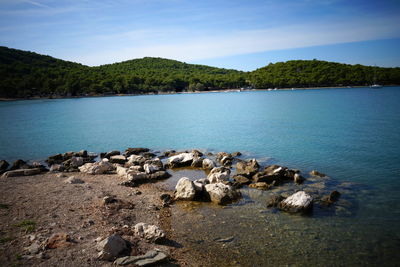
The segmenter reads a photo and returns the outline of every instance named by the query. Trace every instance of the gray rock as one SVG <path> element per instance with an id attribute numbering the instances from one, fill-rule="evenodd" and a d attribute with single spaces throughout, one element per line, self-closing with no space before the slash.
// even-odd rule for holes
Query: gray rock
<path id="1" fill-rule="evenodd" d="M 313 199 L 310 195 L 303 191 L 299 191 L 292 195 L 287 198 L 286 199 L 279 203 L 279 208 L 285 211 L 293 213 L 302 212 L 306 212 L 310 210 L 312 206 L 313 200 Z"/>
<path id="2" fill-rule="evenodd" d="M 78 178 L 76 178 L 73 176 L 72 176 L 68 178 L 63 182 L 70 184 L 83 184 L 84 182 L 84 181 Z"/>
<path id="3" fill-rule="evenodd" d="M 259 165 L 256 159 L 251 159 L 251 160 L 247 162 L 245 161 L 239 161 L 236 165 L 236 171 L 238 175 L 243 175 L 247 177 L 251 177 L 258 172 L 260 166 Z"/>
<path id="4" fill-rule="evenodd" d="M 189 166 L 192 164 L 193 160 L 195 157 L 193 153 L 181 153 L 179 154 L 168 158 L 167 163 L 170 168 L 180 167 Z"/>
<path id="5" fill-rule="evenodd" d="M 240 197 L 240 193 L 238 192 L 230 186 L 222 183 L 211 183 L 213 184 L 209 184 L 205 185 L 205 190 L 209 198 L 212 202 L 217 204 L 222 205 L 229 203 Z"/>
<path id="6" fill-rule="evenodd" d="M 236 175 L 234 176 L 233 177 L 233 178 L 235 182 L 236 183 L 241 186 L 244 185 L 251 183 L 251 180 L 244 176 L 240 175 Z"/>
<path id="7" fill-rule="evenodd" d="M 28 165 L 24 160 L 20 159 L 19 159 L 15 161 L 14 161 L 11 167 L 10 166 L 10 170 L 24 169 L 28 169 L 32 167 Z"/>
<path id="8" fill-rule="evenodd" d="M 142 165 L 148 160 L 145 157 L 138 155 L 133 154 L 128 157 L 128 165 L 132 166 L 137 165 Z"/>
<path id="9" fill-rule="evenodd" d="M 224 166 L 230 166 L 232 163 L 234 159 L 231 154 L 224 152 L 219 152 L 218 154 L 217 152 L 216 160 L 222 164 Z"/>
<path id="10" fill-rule="evenodd" d="M 64 169 L 64 167 L 62 163 L 60 164 L 55 164 L 51 165 L 50 170 L 48 171 L 53 172 L 62 172 Z"/>
<path id="11" fill-rule="evenodd" d="M 168 257 L 165 253 L 158 250 L 149 250 L 145 255 L 135 256 L 128 256 L 119 258 L 113 262 L 116 265 L 124 265 L 133 264 L 136 266 L 152 266 L 156 264 L 166 260 Z"/>
<path id="12" fill-rule="evenodd" d="M 116 151 L 111 151 L 106 153 L 104 156 L 104 158 L 110 159 L 112 156 L 119 155 L 121 154 L 120 151 L 118 151 L 114 150 Z"/>
<path id="13" fill-rule="evenodd" d="M 26 250 L 30 253 L 28 254 L 35 254 L 39 253 L 39 252 L 41 248 L 40 244 L 37 242 L 32 243 L 29 247 L 27 247 L 24 249 Z"/>
<path id="14" fill-rule="evenodd" d="M 104 158 L 99 162 L 91 163 L 87 163 L 80 167 L 79 168 L 80 171 L 84 173 L 92 174 L 92 175 L 108 173 L 108 172 L 113 170 L 115 169 L 113 165 L 110 163 L 109 163 L 108 159 Z"/>
<path id="15" fill-rule="evenodd" d="M 149 241 L 154 242 L 160 241 L 165 238 L 165 234 L 160 228 L 155 225 L 151 225 L 141 222 L 143 223 L 139 223 L 134 226 L 133 230 L 135 234 L 136 235 Z"/>
<path id="16" fill-rule="evenodd" d="M 121 236 L 114 234 L 101 241 L 97 246 L 97 250 L 100 251 L 97 257 L 101 260 L 109 260 L 107 261 L 113 260 L 120 255 L 120 254 L 128 249 L 126 242 Z"/>
<path id="17" fill-rule="evenodd" d="M 202 168 L 203 164 L 203 161 L 204 159 L 200 157 L 194 157 L 194 158 L 191 164 L 191 167 L 200 168 Z"/>
<path id="18" fill-rule="evenodd" d="M 210 183 L 216 183 L 225 181 L 229 180 L 230 174 L 230 169 L 226 167 L 217 167 L 213 168 L 207 177 Z"/>
<path id="19" fill-rule="evenodd" d="M 207 158 L 203 160 L 202 163 L 202 168 L 206 170 L 210 170 L 214 168 L 215 167 L 215 163 L 210 159 Z"/>
<path id="20" fill-rule="evenodd" d="M 182 200 L 193 200 L 195 197 L 196 193 L 196 189 L 194 184 L 193 181 L 192 181 L 186 177 L 182 177 L 178 182 L 175 188 L 176 192 L 175 193 L 175 199 Z"/>
<path id="21" fill-rule="evenodd" d="M 4 178 L 12 177 L 23 176 L 27 176 L 39 174 L 41 173 L 41 169 L 37 168 L 32 168 L 34 169 L 21 169 L 8 171 L 4 173 L 1 177 Z"/>

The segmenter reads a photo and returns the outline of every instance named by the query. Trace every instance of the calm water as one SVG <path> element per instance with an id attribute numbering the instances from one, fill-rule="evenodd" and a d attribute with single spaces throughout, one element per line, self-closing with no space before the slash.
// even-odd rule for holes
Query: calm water
<path id="1" fill-rule="evenodd" d="M 179 220 L 173 224 L 184 232 L 194 216 L 207 217 L 207 223 L 196 225 L 197 232 L 204 236 L 202 240 L 185 244 L 195 251 L 209 247 L 220 254 L 227 249 L 233 253 L 232 258 L 241 265 L 289 264 L 310 265 L 395 265 L 399 261 L 400 237 L 400 196 L 400 86 L 375 90 L 368 88 L 346 89 L 194 94 L 45 100 L 0 102 L 0 159 L 45 159 L 49 154 L 85 149 L 96 152 L 140 146 L 156 149 L 181 149 L 198 148 L 226 152 L 240 151 L 269 163 L 276 163 L 306 171 L 316 169 L 328 174 L 339 184 L 346 181 L 357 183 L 352 190 L 353 201 L 351 214 L 347 216 L 321 216 L 307 217 L 282 215 L 266 211 L 264 206 L 265 194 L 252 190 L 244 192 L 245 198 L 253 200 L 221 209 L 204 205 L 189 208 L 193 211 L 187 220 Z M 207 239 L 207 229 L 222 221 L 228 225 L 218 229 L 222 235 L 235 235 L 235 241 L 225 246 L 216 245 L 212 238 Z M 185 217 L 186 204 L 176 206 L 175 216 Z M 182 234 L 176 238 L 191 240 L 187 235 Z"/>

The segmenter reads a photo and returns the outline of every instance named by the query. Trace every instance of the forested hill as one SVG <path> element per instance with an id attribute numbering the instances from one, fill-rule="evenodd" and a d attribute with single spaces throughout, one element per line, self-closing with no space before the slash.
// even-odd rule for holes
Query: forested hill
<path id="1" fill-rule="evenodd" d="M 400 68 L 382 68 L 357 65 L 350 65 L 314 60 L 310 61 L 300 60 L 272 64 L 251 72 L 245 72 L 185 63 L 173 60 L 149 57 L 94 67 L 90 67 L 29 52 L 4 47 L 0 47 L 0 97 L 7 98 L 21 98 L 37 96 L 48 97 L 95 95 L 108 94 L 135 94 L 164 92 L 218 90 L 246 87 L 261 88 L 271 88 L 327 86 L 369 85 L 375 81 L 383 85 L 400 84 Z"/>

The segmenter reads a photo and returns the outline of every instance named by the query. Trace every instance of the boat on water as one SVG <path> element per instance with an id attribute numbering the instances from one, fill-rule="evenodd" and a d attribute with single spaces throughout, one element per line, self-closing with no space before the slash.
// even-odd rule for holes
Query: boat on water
<path id="1" fill-rule="evenodd" d="M 377 89 L 384 87 L 383 86 L 378 84 L 374 84 L 370 86 L 370 88 Z"/>

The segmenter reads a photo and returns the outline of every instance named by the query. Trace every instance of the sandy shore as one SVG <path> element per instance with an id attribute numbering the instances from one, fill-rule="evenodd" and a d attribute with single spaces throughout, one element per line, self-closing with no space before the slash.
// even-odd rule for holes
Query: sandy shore
<path id="1" fill-rule="evenodd" d="M 0 180 L 0 261 L 3 266 L 111 266 L 113 262 L 97 261 L 96 240 L 102 239 L 113 233 L 121 233 L 123 238 L 130 241 L 133 245 L 133 254 L 141 255 L 152 249 L 157 248 L 167 253 L 170 257 L 170 263 L 189 266 L 190 257 L 185 248 L 180 248 L 174 241 L 170 221 L 170 207 L 163 207 L 160 198 L 161 194 L 167 192 L 157 184 L 144 184 L 139 187 L 133 188 L 121 186 L 122 178 L 116 175 L 91 175 L 78 173 L 67 173 L 65 177 L 59 177 L 54 173 L 47 173 L 34 176 L 12 177 Z M 146 242 L 133 236 L 124 234 L 124 225 L 133 226 L 138 222 L 143 222 L 156 225 L 165 231 L 168 239 L 162 245 Z M 29 255 L 27 248 L 34 243 L 42 244 L 54 233 L 67 233 L 73 241 L 66 247 L 61 247 L 54 249 L 40 249 L 40 253 Z M 104 196 L 112 196 L 119 201 L 117 205 L 105 206 L 102 202 Z M 84 180 L 84 184 L 69 184 L 64 181 L 71 176 Z"/>

